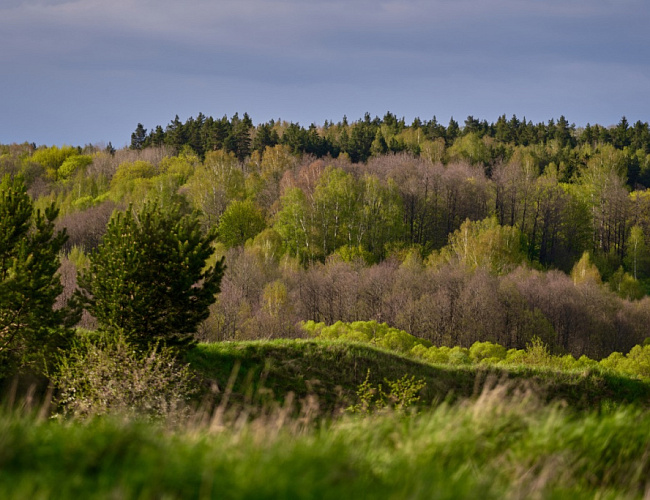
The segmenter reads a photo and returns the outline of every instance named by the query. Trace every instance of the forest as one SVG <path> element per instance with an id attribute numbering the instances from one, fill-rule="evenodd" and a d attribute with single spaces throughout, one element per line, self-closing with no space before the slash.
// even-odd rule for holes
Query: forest
<path id="1" fill-rule="evenodd" d="M 217 119 L 201 115 L 148 129 L 138 122 L 128 146 L 5 144 L 0 146 L 0 397 L 0 426 L 11 441 L 0 454 L 0 495 L 8 498 L 84 496 L 93 490 L 93 473 L 103 477 L 97 497 L 218 497 L 228 490 L 234 499 L 264 491 L 270 496 L 335 496 L 354 491 L 372 491 L 381 496 L 423 496 L 444 484 L 444 495 L 455 498 L 550 496 L 640 498 L 647 489 L 647 446 L 650 364 L 650 132 L 647 122 L 576 126 L 563 117 L 538 124 L 503 115 L 494 124 L 469 116 L 463 123 L 414 120 L 411 125 L 389 112 L 385 116 L 303 127 L 280 119 L 254 125 L 248 114 Z M 321 462 L 332 467 L 332 476 L 312 477 Z M 52 460 L 52 448 L 62 456 L 81 457 L 74 464 Z M 147 480 L 173 468 L 176 479 Z M 56 489 L 70 469 L 79 479 Z M 283 466 L 306 481 L 287 481 Z M 159 427 L 141 426 L 142 417 L 157 419 Z M 87 422 L 82 426 L 57 425 L 70 419 Z M 97 418 L 117 414 L 130 417 L 125 421 Z M 214 438 L 229 455 L 214 453 Z M 204 482 L 213 475 L 229 487 Z M 110 457 L 127 457 L 124 468 Z"/>
<path id="2" fill-rule="evenodd" d="M 554 351 L 600 358 L 643 342 L 647 334 L 650 281 L 650 197 L 646 189 L 650 174 L 650 134 L 647 123 L 628 124 L 624 117 L 615 127 L 569 125 L 565 118 L 538 124 L 503 116 L 491 124 L 468 117 L 462 128 L 452 119 L 448 126 L 416 120 L 409 126 L 389 112 L 384 117 L 301 128 L 298 124 L 274 121 L 254 126 L 250 117 L 173 119 L 166 127 L 156 126 L 150 133 L 139 123 L 128 148 L 15 145 L 0 146 L 0 173 L 22 176 L 37 209 L 55 203 L 61 211 L 55 225 L 68 231 L 61 265 L 65 301 L 75 289 L 77 269 L 87 264 L 87 254 L 98 246 L 112 212 L 154 201 L 164 207 L 174 205 L 185 213 L 196 211 L 204 229 L 217 228 L 215 256 L 225 257 L 227 267 L 218 298 L 198 333 L 201 340 L 224 340 L 302 336 L 299 321 L 381 321 L 439 345 L 468 347 L 476 341 L 492 341 L 514 348 L 524 348 L 533 336 L 542 336 Z M 93 327 L 93 319 L 85 313 L 81 325 Z"/>

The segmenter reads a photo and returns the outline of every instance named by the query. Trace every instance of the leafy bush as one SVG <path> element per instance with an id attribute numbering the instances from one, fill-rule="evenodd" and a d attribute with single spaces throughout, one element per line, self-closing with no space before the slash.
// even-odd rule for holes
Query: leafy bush
<path id="1" fill-rule="evenodd" d="M 392 350 L 402 353 L 409 353 L 418 344 L 425 348 L 429 346 L 429 342 L 415 337 L 402 330 L 388 326 L 386 323 L 378 323 L 374 321 L 360 321 L 351 323 L 337 322 L 329 327 L 322 323 L 316 323 L 311 321 L 302 324 L 302 328 L 314 338 L 334 340 L 334 339 L 369 343 L 385 349 Z"/>
<path id="2" fill-rule="evenodd" d="M 470 359 L 474 362 L 479 362 L 489 360 L 492 362 L 497 362 L 506 358 L 507 352 L 503 346 L 489 342 L 476 342 L 470 347 L 469 352 Z"/>
<path id="3" fill-rule="evenodd" d="M 650 345 L 645 345 L 641 346 L 637 345 L 631 349 L 629 353 L 625 356 L 617 352 L 613 353 L 607 358 L 603 359 L 600 363 L 604 367 L 632 375 L 644 377 L 650 377 Z"/>
<path id="4" fill-rule="evenodd" d="M 368 370 L 364 382 L 360 384 L 357 391 L 358 403 L 348 408 L 348 411 L 355 413 L 369 413 L 373 411 L 389 408 L 402 412 L 420 400 L 419 392 L 426 386 L 426 382 L 422 379 L 416 381 L 415 376 L 404 375 L 401 379 L 391 381 L 384 378 L 384 381 L 388 387 L 388 393 L 384 388 L 382 384 L 378 384 L 375 388 L 370 381 L 370 370 Z"/>
<path id="5" fill-rule="evenodd" d="M 146 415 L 160 417 L 179 416 L 185 409 L 185 404 L 193 392 L 192 376 L 187 365 L 180 365 L 170 349 L 155 345 L 141 356 L 123 334 L 109 335 L 100 335 L 96 339 L 84 334 L 67 355 L 60 358 L 56 372 L 51 378 L 59 391 L 58 402 L 60 414 L 65 416 L 84 417 L 108 414 Z"/>

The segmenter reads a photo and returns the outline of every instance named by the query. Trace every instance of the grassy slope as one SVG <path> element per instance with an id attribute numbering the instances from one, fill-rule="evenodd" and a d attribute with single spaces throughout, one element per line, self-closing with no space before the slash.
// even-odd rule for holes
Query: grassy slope
<path id="1" fill-rule="evenodd" d="M 208 379 L 216 381 L 222 391 L 236 364 L 240 364 L 233 392 L 233 398 L 240 401 L 246 399 L 245 393 L 270 395 L 268 391 L 259 391 L 263 387 L 272 391 L 272 399 L 281 400 L 291 391 L 299 398 L 316 393 L 322 409 L 331 410 L 346 405 L 353 401 L 357 388 L 364 380 L 369 369 L 372 383 L 381 383 L 384 379 L 395 380 L 407 374 L 426 381 L 427 385 L 422 394 L 422 401 L 427 403 L 473 396 L 478 394 L 487 381 L 515 380 L 531 388 L 546 401 L 563 400 L 576 409 L 599 408 L 602 402 L 633 403 L 648 406 L 650 402 L 650 386 L 647 382 L 597 370 L 574 372 L 560 372 L 534 368 L 462 367 L 432 365 L 362 344 L 308 340 L 279 340 L 271 341 L 231 342 L 199 345 L 190 355 L 190 363 Z"/>
<path id="2" fill-rule="evenodd" d="M 647 489 L 647 478 L 650 471 L 650 413 L 627 405 L 598 412 L 572 412 L 507 393 L 503 385 L 485 393 L 474 402 L 424 409 L 417 415 L 380 414 L 361 419 L 347 416 L 339 420 L 301 423 L 286 418 L 282 411 L 247 422 L 238 419 L 206 427 L 199 421 L 169 428 L 149 423 L 108 418 L 77 422 L 64 422 L 0 410 L 0 499 L 42 498 L 410 498 L 642 498 Z M 223 386 L 237 361 L 242 364 L 235 388 L 238 399 L 245 399 L 246 381 L 273 389 L 278 400 L 292 390 L 300 397 L 315 392 L 324 407 L 336 408 L 339 391 L 351 398 L 369 367 L 376 382 L 412 374 L 427 381 L 426 401 L 443 399 L 451 392 L 457 398 L 476 394 L 489 375 L 533 383 L 545 400 L 562 398 L 575 407 L 598 407 L 603 400 L 639 403 L 645 407 L 650 400 L 648 383 L 598 372 L 570 373 L 526 369 L 506 370 L 428 365 L 364 345 L 337 342 L 285 341 L 202 344 L 190 355 L 193 366 Z"/>

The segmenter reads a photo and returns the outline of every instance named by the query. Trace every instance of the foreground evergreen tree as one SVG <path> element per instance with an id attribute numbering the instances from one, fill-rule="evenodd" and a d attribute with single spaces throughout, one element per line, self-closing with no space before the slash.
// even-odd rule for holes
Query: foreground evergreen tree
<path id="1" fill-rule="evenodd" d="M 212 243 L 216 237 L 215 230 L 202 235 L 198 214 L 182 215 L 178 206 L 164 210 L 156 204 L 147 203 L 138 214 L 131 208 L 114 216 L 110 221 L 101 243 L 90 255 L 90 266 L 79 275 L 80 297 L 83 304 L 104 329 L 123 332 L 131 342 L 145 350 L 149 345 L 159 342 L 168 346 L 186 347 L 192 343 L 192 336 L 200 322 L 207 318 L 209 306 L 215 302 L 225 267 L 222 259 L 213 266 L 206 269 L 206 262 L 213 252 Z"/>
<path id="2" fill-rule="evenodd" d="M 57 349 L 66 346 L 71 332 L 64 326 L 75 321 L 75 315 L 67 308 L 54 310 L 55 301 L 63 290 L 57 271 L 59 267 L 59 253 L 67 239 L 65 231 L 54 232 L 54 221 L 59 211 L 52 205 L 43 212 L 34 210 L 33 204 L 21 179 L 5 176 L 0 185 L 0 379 L 20 370 L 42 371 L 45 363 Z"/>

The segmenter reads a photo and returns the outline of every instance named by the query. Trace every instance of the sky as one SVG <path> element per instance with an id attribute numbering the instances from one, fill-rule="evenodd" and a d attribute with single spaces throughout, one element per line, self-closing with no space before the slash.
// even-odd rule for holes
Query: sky
<path id="1" fill-rule="evenodd" d="M 255 123 L 281 119 L 302 124 L 361 119 L 366 112 L 381 117 L 388 111 L 407 120 L 436 118 L 445 125 L 452 116 L 462 125 L 468 115 L 493 122 L 502 114 L 539 122 L 564 116 L 572 123 L 614 125 L 625 115 L 629 122 L 650 120 L 650 2 L 643 0 L 110 0 L 0 0 L 0 144 L 31 142 L 49 145 L 113 144 L 117 148 L 128 145 L 138 122 L 148 129 L 169 124 L 177 114 L 182 121 L 199 113 L 216 117 L 247 112 Z"/>

